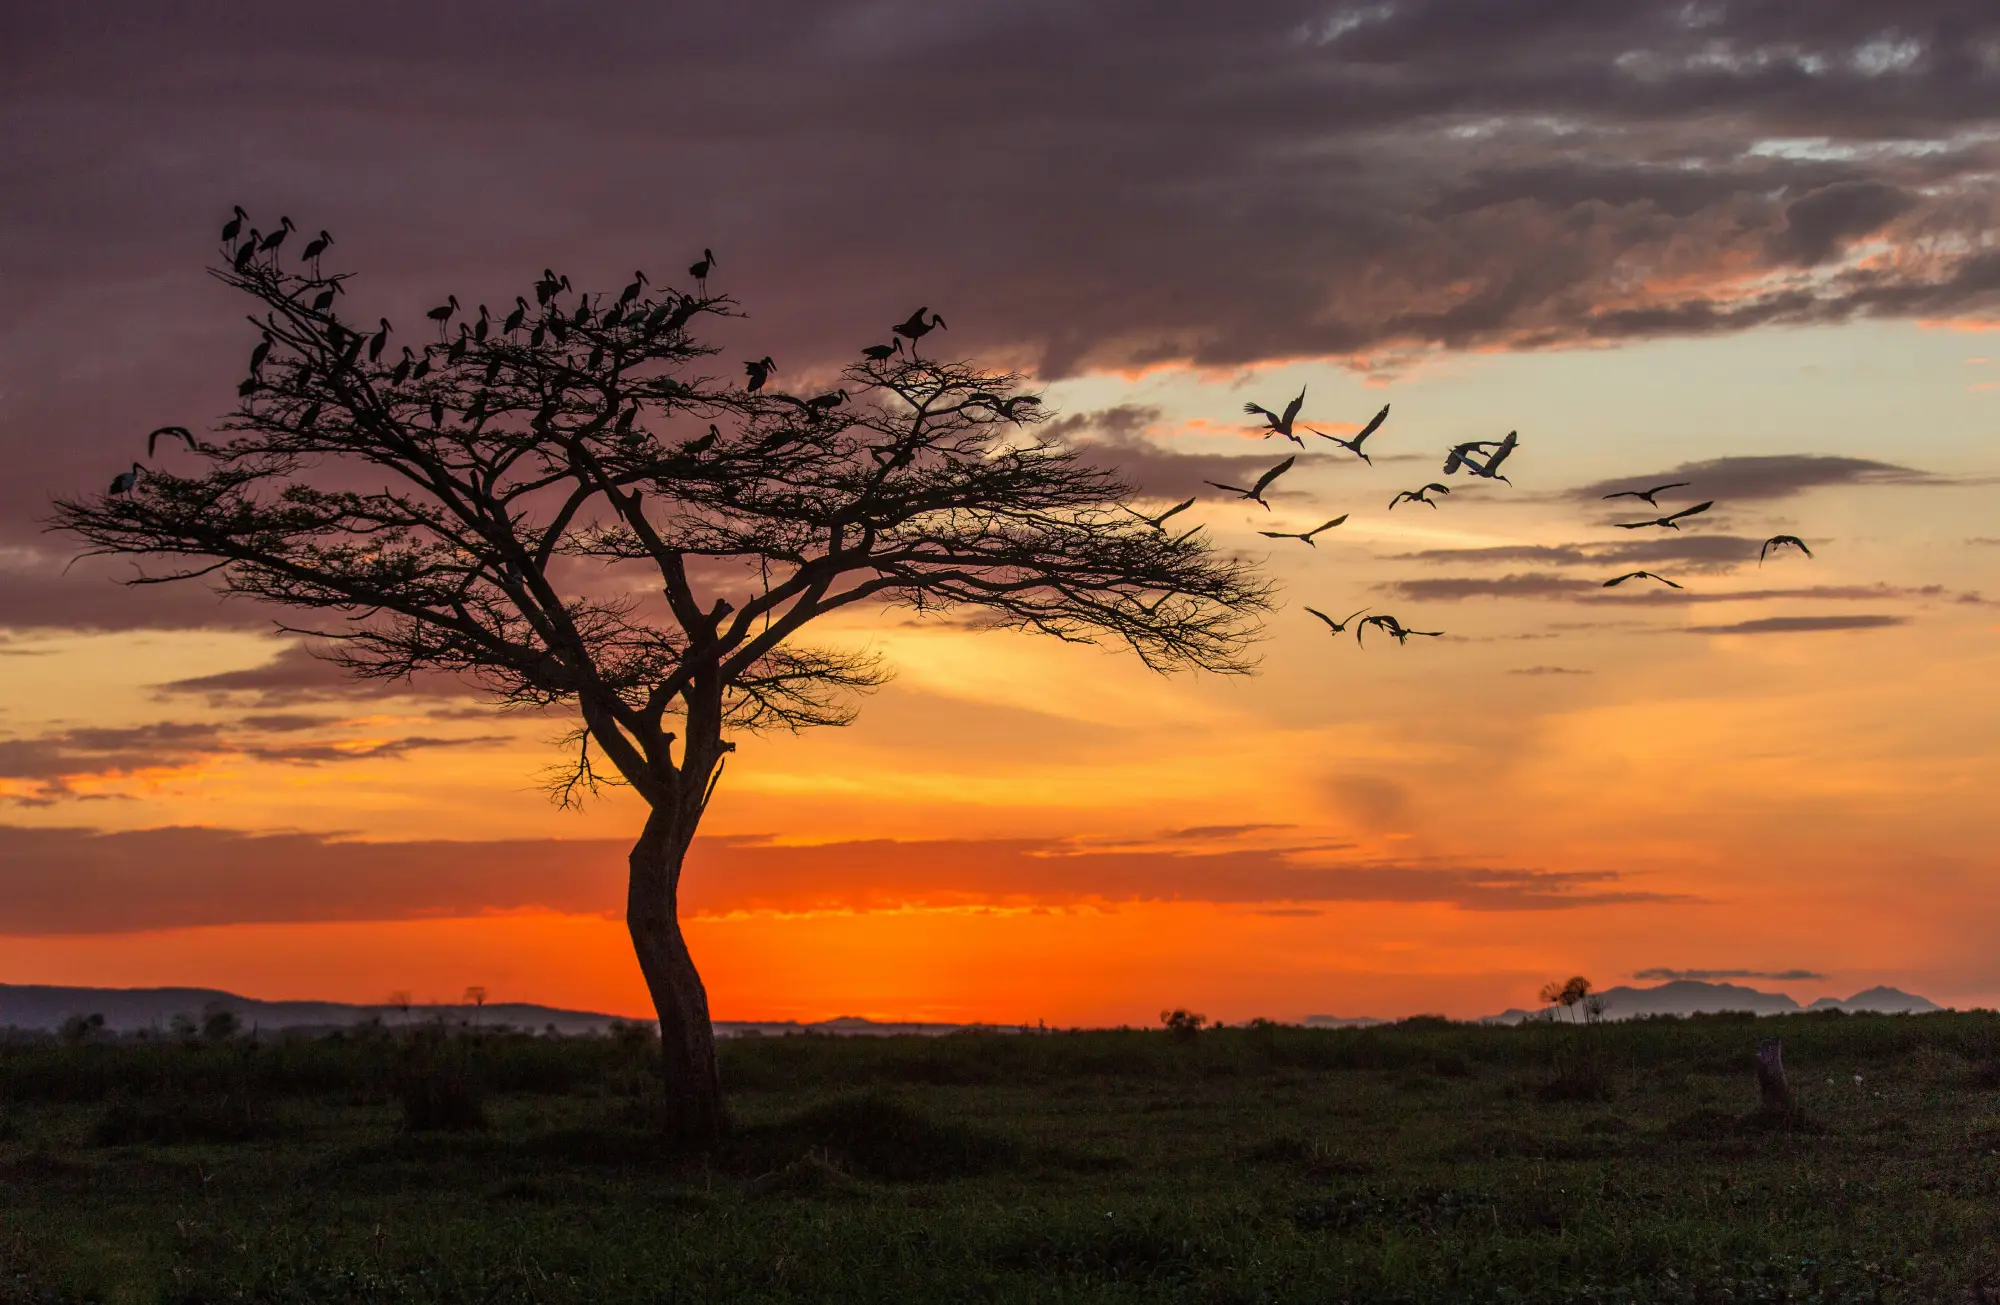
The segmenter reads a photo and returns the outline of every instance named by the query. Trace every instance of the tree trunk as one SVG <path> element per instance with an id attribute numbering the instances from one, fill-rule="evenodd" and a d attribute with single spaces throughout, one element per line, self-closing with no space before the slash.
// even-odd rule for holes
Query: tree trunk
<path id="1" fill-rule="evenodd" d="M 627 928 L 659 1019 L 665 1088 L 666 1128 L 672 1140 L 699 1147 L 714 1142 L 728 1125 L 716 1058 L 714 1036 L 705 988 L 684 939 L 677 915 L 677 891 L 683 860 L 693 830 L 680 831 L 671 817 L 655 810 L 629 857 Z"/>

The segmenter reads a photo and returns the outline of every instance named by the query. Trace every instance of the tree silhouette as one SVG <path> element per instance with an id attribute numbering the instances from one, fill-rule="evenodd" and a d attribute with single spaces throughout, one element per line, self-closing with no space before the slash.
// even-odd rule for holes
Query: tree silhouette
<path id="1" fill-rule="evenodd" d="M 713 350 L 693 333 L 706 318 L 738 315 L 730 297 L 656 289 L 639 276 L 617 296 L 580 294 L 551 269 L 502 317 L 447 300 L 418 340 L 341 316 L 348 276 L 321 272 L 322 249 L 290 265 L 252 230 L 241 244 L 227 238 L 215 277 L 255 301 L 259 338 L 235 409 L 206 437 L 175 426 L 153 433 L 199 464 L 186 474 L 145 467 L 112 493 L 57 502 L 57 522 L 98 552 L 177 559 L 134 584 L 207 577 L 222 591 L 338 616 L 336 624 L 283 628 L 328 639 L 329 655 L 360 676 L 395 680 L 420 671 L 468 675 L 503 705 L 574 708 L 576 725 L 550 791 L 567 805 L 606 782 L 628 783 L 650 810 L 629 858 L 628 929 L 660 1021 L 670 1131 L 699 1142 L 726 1127 L 706 994 L 679 927 L 676 900 L 684 856 L 720 778 L 733 731 L 843 724 L 882 671 L 869 655 L 799 642 L 812 620 L 857 604 L 897 604 L 923 614 L 961 608 L 987 624 L 1128 647 L 1151 668 L 1241 671 L 1269 591 L 1244 563 L 1141 523 L 1122 509 L 1131 487 L 1033 434 L 1044 410 L 1016 374 L 899 352 L 862 358 L 821 396 L 748 389 L 701 372 Z"/>

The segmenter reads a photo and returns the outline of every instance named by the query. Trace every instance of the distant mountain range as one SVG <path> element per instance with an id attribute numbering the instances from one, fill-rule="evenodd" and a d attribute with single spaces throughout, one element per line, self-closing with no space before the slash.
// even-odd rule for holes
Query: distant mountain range
<path id="1" fill-rule="evenodd" d="M 1622 1020 L 1657 1015 L 1686 1015 L 1728 1012 L 1749 1012 L 1763 1016 L 1815 1011 L 1838 1010 L 1853 1013 L 1924 1013 L 1944 1009 L 1929 999 L 1888 987 L 1872 987 L 1844 1000 L 1825 996 L 1803 1007 L 1787 994 L 1767 992 L 1735 984 L 1680 979 L 1651 987 L 1616 986 L 1601 992 L 1606 1020 Z M 1481 1022 L 1510 1024 L 1545 1015 L 1544 1010 L 1511 1009 Z"/>
<path id="2" fill-rule="evenodd" d="M 391 1026 L 438 1021 L 556 1032 L 566 1036 L 601 1034 L 625 1020 L 618 1016 L 521 1003 L 392 1006 L 313 1001 L 266 1001 L 205 988 L 117 989 L 0 984 L 0 1029 L 55 1031 L 72 1015 L 102 1014 L 106 1029 L 119 1033 L 166 1029 L 177 1015 L 200 1018 L 209 1010 L 228 1009 L 250 1030 L 335 1029 L 378 1019 Z M 1649 1016 L 1748 1011 L 1762 1016 L 1835 1009 L 1848 1012 L 1921 1013 L 1944 1009 L 1928 999 L 1888 987 L 1874 987 L 1846 999 L 1821 998 L 1804 1007 L 1788 996 L 1727 983 L 1681 980 L 1650 987 L 1615 986 L 1602 992 L 1605 1019 L 1618 1020 Z M 725 1038 L 812 1033 L 844 1036 L 941 1035 L 976 1026 L 1017 1032 L 1017 1026 L 977 1026 L 945 1023 L 877 1022 L 856 1016 L 816 1022 L 772 1021 L 717 1021 L 716 1034 Z M 1308 1015 L 1305 1026 L 1327 1028 L 1364 1027 L 1385 1022 L 1374 1018 Z M 1512 1009 L 1478 1022 L 1510 1024 L 1544 1016 L 1545 1011 Z"/>
<path id="3" fill-rule="evenodd" d="M 483 1006 L 414 1004 L 409 1007 L 314 1001 L 266 1001 L 206 988 L 118 989 L 0 984 L 0 1029 L 55 1031 L 72 1015 L 103 1015 L 105 1029 L 117 1033 L 167 1029 L 177 1015 L 199 1018 L 213 1009 L 233 1011 L 246 1030 L 339 1029 L 378 1019 L 392 1027 L 436 1021 L 490 1027 L 505 1026 L 536 1032 L 552 1030 L 566 1036 L 601 1034 L 618 1024 L 640 1022 L 602 1013 L 569 1010 L 525 1003 L 490 1003 Z M 944 1023 L 878 1022 L 858 1017 L 841 1017 L 820 1022 L 770 1021 L 717 1021 L 715 1028 L 718 1037 L 780 1036 L 805 1032 L 846 1036 L 943 1035 L 969 1026 Z"/>

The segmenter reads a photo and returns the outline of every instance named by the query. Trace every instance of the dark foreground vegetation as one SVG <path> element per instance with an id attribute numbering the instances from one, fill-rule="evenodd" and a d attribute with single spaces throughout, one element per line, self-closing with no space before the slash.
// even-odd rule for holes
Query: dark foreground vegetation
<path id="1" fill-rule="evenodd" d="M 0 1044 L 0 1300 L 458 1302 L 1115 1300 L 1493 1302 L 1981 1302 L 2000 1300 L 2000 1016 L 1715 1018 L 1582 1027 L 1477 1028 L 1421 1020 L 1363 1031 L 1276 1027 L 901 1039 L 784 1038 L 724 1045 L 737 1126 L 719 1151 L 668 1155 L 656 1130 L 657 1072 L 643 1037 L 560 1041 L 507 1034 L 392 1034 L 255 1042 L 239 1037 L 16 1039 Z M 1759 1038 L 1780 1035 L 1800 1109 L 1789 1117 L 1758 1114 L 1753 1059 Z"/>

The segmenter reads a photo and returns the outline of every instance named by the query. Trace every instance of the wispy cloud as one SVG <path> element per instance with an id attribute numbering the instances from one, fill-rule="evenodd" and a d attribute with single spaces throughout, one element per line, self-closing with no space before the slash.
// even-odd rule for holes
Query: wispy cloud
<path id="1" fill-rule="evenodd" d="M 606 914 L 622 908 L 626 845 L 609 841 L 351 841 L 323 835 L 184 827 L 122 832 L 0 826 L 0 935 L 120 931 L 262 921 L 404 918 L 537 908 Z M 754 839 L 704 838 L 694 844 L 681 905 L 692 916 L 754 911 L 876 910 L 974 905 L 1058 905 L 1180 901 L 1300 908 L 1339 902 L 1441 903 L 1481 912 L 1570 910 L 1640 902 L 1665 903 L 1692 900 L 1639 886 L 1612 870 L 1564 870 L 1353 859 L 1311 849 L 1110 850 L 1054 839 L 859 841 L 795 847 Z"/>
<path id="2" fill-rule="evenodd" d="M 1850 615 L 1833 615 L 1761 618 L 1721 625 L 1697 626 L 1686 627 L 1685 633 L 1719 635 L 1754 635 L 1849 631 L 1888 628 L 1908 624 L 1909 617 L 1883 614 Z"/>
<path id="3" fill-rule="evenodd" d="M 1878 486 L 1933 486 L 1957 483 L 1951 479 L 1892 463 L 1845 456 L 1810 454 L 1783 454 L 1779 455 L 1737 456 L 1683 463 L 1668 470 L 1596 482 L 1576 488 L 1568 495 L 1575 500 L 1602 502 L 1602 495 L 1676 481 L 1690 482 L 1687 488 L 1674 492 L 1675 499 L 1713 499 L 1735 501 L 1777 500 L 1818 488 L 1845 485 Z M 1620 510 L 1617 503 L 1602 503 L 1607 510 Z M 1620 500 L 1628 508 L 1635 507 L 1633 500 Z"/>

